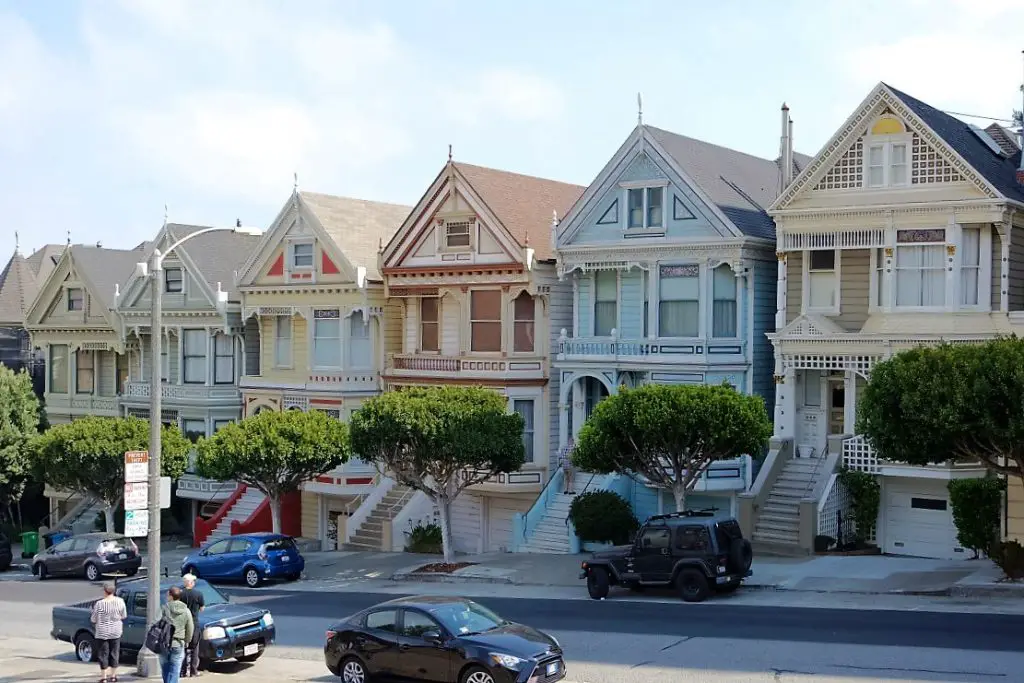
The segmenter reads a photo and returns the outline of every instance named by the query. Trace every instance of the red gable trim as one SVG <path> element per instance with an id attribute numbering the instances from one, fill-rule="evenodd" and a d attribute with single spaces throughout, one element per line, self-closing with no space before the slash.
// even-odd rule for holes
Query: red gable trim
<path id="1" fill-rule="evenodd" d="M 325 252 L 321 251 L 322 261 L 322 274 L 337 274 L 341 272 Z"/>
<path id="2" fill-rule="evenodd" d="M 267 272 L 267 276 L 282 276 L 284 273 L 284 256 L 282 253 L 273 263 L 270 268 Z"/>

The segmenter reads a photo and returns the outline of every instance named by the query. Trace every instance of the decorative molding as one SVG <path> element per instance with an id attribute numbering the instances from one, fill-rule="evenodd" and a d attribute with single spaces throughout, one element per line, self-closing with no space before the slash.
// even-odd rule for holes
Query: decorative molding
<path id="1" fill-rule="evenodd" d="M 675 260 L 702 262 L 713 260 L 732 263 L 754 256 L 756 247 L 745 245 L 738 241 L 730 243 L 704 244 L 688 244 L 684 245 L 668 243 L 624 246 L 620 245 L 597 248 L 584 248 L 564 249 L 559 251 L 557 268 L 559 279 L 575 271 L 586 273 L 602 270 L 628 270 L 635 268 L 650 270 L 652 264 L 660 261 Z M 767 258 L 769 248 L 766 243 L 762 258 Z"/>
<path id="2" fill-rule="evenodd" d="M 783 233 L 779 235 L 783 251 L 801 251 L 813 249 L 873 248 L 883 247 L 885 243 L 885 229 L 861 229 L 859 230 L 829 230 L 816 233 Z"/>

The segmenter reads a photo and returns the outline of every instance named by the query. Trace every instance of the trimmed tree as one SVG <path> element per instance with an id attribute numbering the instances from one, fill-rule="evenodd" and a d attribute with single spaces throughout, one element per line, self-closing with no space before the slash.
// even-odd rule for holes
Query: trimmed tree
<path id="1" fill-rule="evenodd" d="M 643 483 L 672 493 L 678 510 L 685 510 L 687 496 L 701 476 L 713 462 L 747 454 L 761 456 L 772 434 L 772 427 L 762 397 L 743 394 L 724 384 L 715 386 L 697 385 L 646 385 L 636 389 L 621 388 L 619 393 L 600 402 L 580 431 L 572 456 L 573 463 L 582 470 L 601 473 L 619 472 Z"/>
<path id="2" fill-rule="evenodd" d="M 353 451 L 399 482 L 424 493 L 440 511 L 443 549 L 446 563 L 453 557 L 450 520 L 450 506 L 460 493 L 468 487 L 485 481 L 498 474 L 518 470 L 526 460 L 522 438 L 525 423 L 520 415 L 508 412 L 506 399 L 490 389 L 446 387 L 442 388 L 413 388 L 383 394 L 368 401 L 352 415 L 351 426 Z"/>
<path id="3" fill-rule="evenodd" d="M 11 521 L 15 521 L 12 509 L 21 499 L 32 469 L 31 440 L 37 435 L 40 421 L 40 404 L 34 393 L 30 376 L 23 370 L 17 373 L 0 363 L 0 502 L 8 511 Z"/>
<path id="4" fill-rule="evenodd" d="M 197 470 L 201 476 L 219 480 L 233 480 L 261 491 L 269 499 L 272 515 L 272 531 L 281 533 L 281 500 L 284 495 L 298 491 L 302 484 L 341 465 L 348 460 L 350 451 L 347 426 L 319 410 L 278 412 L 264 411 L 223 427 L 210 438 L 202 439 L 198 444 Z"/>
<path id="5" fill-rule="evenodd" d="M 1024 478 L 1024 340 L 1009 337 L 978 344 L 947 344 L 904 351 L 875 366 L 858 405 L 857 431 L 865 436 L 881 458 L 915 465 L 925 465 L 958 461 L 979 462 L 995 473 Z"/>
<path id="6" fill-rule="evenodd" d="M 124 454 L 129 451 L 147 450 L 149 442 L 149 421 L 134 417 L 117 418 L 88 416 L 66 424 L 56 425 L 34 439 L 35 464 L 43 474 L 45 481 L 58 490 L 71 491 L 98 499 L 104 506 L 105 524 L 107 531 L 114 531 L 114 512 L 121 501 L 124 489 Z M 161 475 L 177 478 L 185 471 L 188 455 L 192 445 L 175 426 L 164 426 L 162 430 Z"/>

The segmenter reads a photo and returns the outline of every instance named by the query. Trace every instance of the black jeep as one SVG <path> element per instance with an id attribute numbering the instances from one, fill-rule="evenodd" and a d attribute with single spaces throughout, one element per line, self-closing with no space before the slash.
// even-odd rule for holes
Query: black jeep
<path id="1" fill-rule="evenodd" d="M 739 524 L 734 518 L 716 515 L 713 509 L 653 516 L 640 528 L 632 545 L 615 547 L 609 550 L 593 553 L 592 558 L 582 563 L 581 579 L 586 578 L 589 596 L 594 599 L 606 598 L 611 585 L 621 585 L 637 592 L 648 586 L 675 586 L 684 602 L 700 602 L 709 597 L 713 588 L 716 592 L 727 593 L 736 591 L 743 579 L 751 575 L 752 549 L 748 540 L 744 539 Z"/>

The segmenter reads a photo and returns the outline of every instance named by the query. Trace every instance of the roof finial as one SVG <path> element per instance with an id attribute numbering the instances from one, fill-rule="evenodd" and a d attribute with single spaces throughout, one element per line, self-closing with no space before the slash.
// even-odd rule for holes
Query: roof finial
<path id="1" fill-rule="evenodd" d="M 552 214 L 552 227 L 557 227 L 557 226 L 559 222 L 557 211 L 553 209 Z"/>
<path id="2" fill-rule="evenodd" d="M 168 210 L 168 206 L 165 202 L 164 207 L 164 225 L 166 226 L 168 222 L 168 217 L 169 213 Z"/>
<path id="3" fill-rule="evenodd" d="M 637 93 L 638 117 L 638 125 L 643 125 L 643 113 L 642 96 L 640 92 Z"/>
<path id="4" fill-rule="evenodd" d="M 293 190 L 294 192 L 298 192 L 298 180 L 297 171 L 293 173 Z"/>
<path id="5" fill-rule="evenodd" d="M 71 244 L 71 233 L 69 228 L 66 232 L 66 241 L 68 246 L 72 245 Z"/>
<path id="6" fill-rule="evenodd" d="M 19 236 L 18 231 L 15 231 L 14 235 L 15 237 L 15 253 L 20 253 Z"/>
<path id="7" fill-rule="evenodd" d="M 451 162 L 453 158 L 453 148 L 452 144 L 448 144 L 448 161 Z"/>
<path id="8" fill-rule="evenodd" d="M 524 246 L 529 247 L 530 244 L 529 233 L 525 231 Z"/>
<path id="9" fill-rule="evenodd" d="M 382 239 L 380 236 L 378 239 L 378 252 L 382 252 L 383 250 L 383 244 Z"/>

